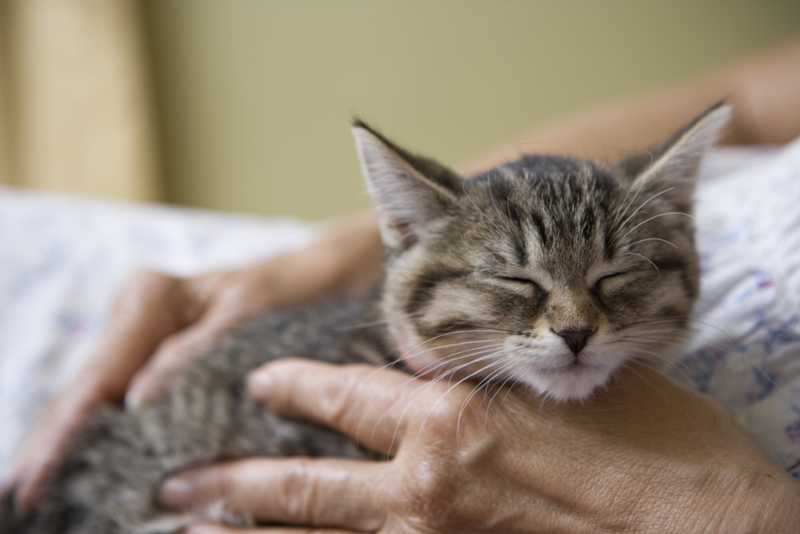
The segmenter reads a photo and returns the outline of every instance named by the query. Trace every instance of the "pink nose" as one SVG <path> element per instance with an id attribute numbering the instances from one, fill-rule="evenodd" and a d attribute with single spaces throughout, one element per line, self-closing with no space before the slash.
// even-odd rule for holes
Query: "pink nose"
<path id="1" fill-rule="evenodd" d="M 563 330 L 554 333 L 564 339 L 567 345 L 574 354 L 576 355 L 585 347 L 587 340 L 594 332 L 590 330 Z"/>

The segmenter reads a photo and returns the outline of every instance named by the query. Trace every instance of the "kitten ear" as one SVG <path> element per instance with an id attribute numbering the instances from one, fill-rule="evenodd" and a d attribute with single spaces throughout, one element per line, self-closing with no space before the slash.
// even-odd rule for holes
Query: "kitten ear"
<path id="1" fill-rule="evenodd" d="M 456 200 L 456 195 L 447 182 L 456 175 L 431 161 L 414 157 L 392 144 L 359 120 L 351 130 L 355 142 L 360 164 L 370 194 L 375 204 L 382 239 L 387 246 L 396 247 L 416 241 L 425 231 L 430 222 L 442 216 Z M 424 170 L 435 167 L 438 175 L 431 179 L 423 175 Z"/>
<path id="2" fill-rule="evenodd" d="M 659 194 L 673 204 L 675 211 L 686 213 L 691 212 L 696 176 L 703 157 L 707 151 L 718 139 L 723 129 L 729 121 L 732 110 L 731 106 L 720 102 L 696 118 L 665 141 L 647 151 L 621 160 L 617 166 L 634 179 L 631 186 L 633 191 L 643 190 L 653 194 Z"/>

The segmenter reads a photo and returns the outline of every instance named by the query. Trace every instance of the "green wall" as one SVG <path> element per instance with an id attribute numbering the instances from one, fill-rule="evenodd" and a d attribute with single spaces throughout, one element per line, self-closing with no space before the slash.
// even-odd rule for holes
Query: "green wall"
<path id="1" fill-rule="evenodd" d="M 675 83 L 764 48 L 800 32 L 800 2 L 795 1 L 496 1 L 224 0 L 147 0 L 144 5 L 151 39 L 163 148 L 163 165 L 169 201 L 201 207 L 272 215 L 289 214 L 316 220 L 368 206 L 348 130 L 353 114 L 368 120 L 401 144 L 454 165 L 536 124 L 597 103 Z"/>

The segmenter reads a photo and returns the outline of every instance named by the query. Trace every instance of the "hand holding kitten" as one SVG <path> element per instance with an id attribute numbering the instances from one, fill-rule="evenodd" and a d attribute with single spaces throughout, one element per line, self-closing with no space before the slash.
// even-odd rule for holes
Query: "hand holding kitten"
<path id="1" fill-rule="evenodd" d="M 251 375 L 250 391 L 280 414 L 324 424 L 359 440 L 365 446 L 394 457 L 388 463 L 332 459 L 251 459 L 187 471 L 171 480 L 161 492 L 165 504 L 185 509 L 222 499 L 235 509 L 248 510 L 258 520 L 311 527 L 314 532 L 446 533 L 619 532 L 794 532 L 800 521 L 800 488 L 787 473 L 767 459 L 722 408 L 705 396 L 685 389 L 647 367 L 637 366 L 623 372 L 589 403 L 550 403 L 540 410 L 541 398 L 520 389 L 470 397 L 473 386 L 414 380 L 397 371 L 378 371 L 367 366 L 339 366 L 300 360 L 282 360 L 265 366 Z M 187 534 L 231 534 L 244 531 L 212 525 L 196 525 Z M 246 531 L 268 533 L 301 532 L 286 527 Z"/>

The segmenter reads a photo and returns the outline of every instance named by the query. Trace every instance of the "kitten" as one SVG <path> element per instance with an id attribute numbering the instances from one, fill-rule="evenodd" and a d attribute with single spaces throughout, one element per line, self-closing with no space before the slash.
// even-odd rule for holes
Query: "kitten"
<path id="1" fill-rule="evenodd" d="M 265 362 L 286 356 L 303 356 L 337 363 L 406 364 L 413 370 L 443 376 L 456 372 L 498 383 L 514 381 L 560 401 L 585 399 L 630 360 L 668 361 L 679 351 L 698 290 L 699 272 L 691 213 L 695 176 L 703 156 L 729 118 L 731 108 L 718 104 L 656 147 L 609 165 L 556 156 L 527 156 L 465 180 L 435 162 L 408 154 L 360 121 L 353 128 L 360 163 L 375 204 L 386 253 L 386 275 L 382 291 L 361 302 L 326 302 L 264 316 L 227 336 L 210 353 L 181 372 L 162 397 L 133 414 L 111 406 L 101 409 L 78 435 L 34 513 L 16 517 L 10 493 L 0 500 L 0 531 L 7 534 L 171 533 L 186 525 L 189 517 L 160 511 L 156 503 L 157 488 L 168 475 L 189 466 L 248 456 L 310 456 L 375 457 L 348 439 L 329 430 L 275 416 L 246 394 L 246 373 Z"/>

